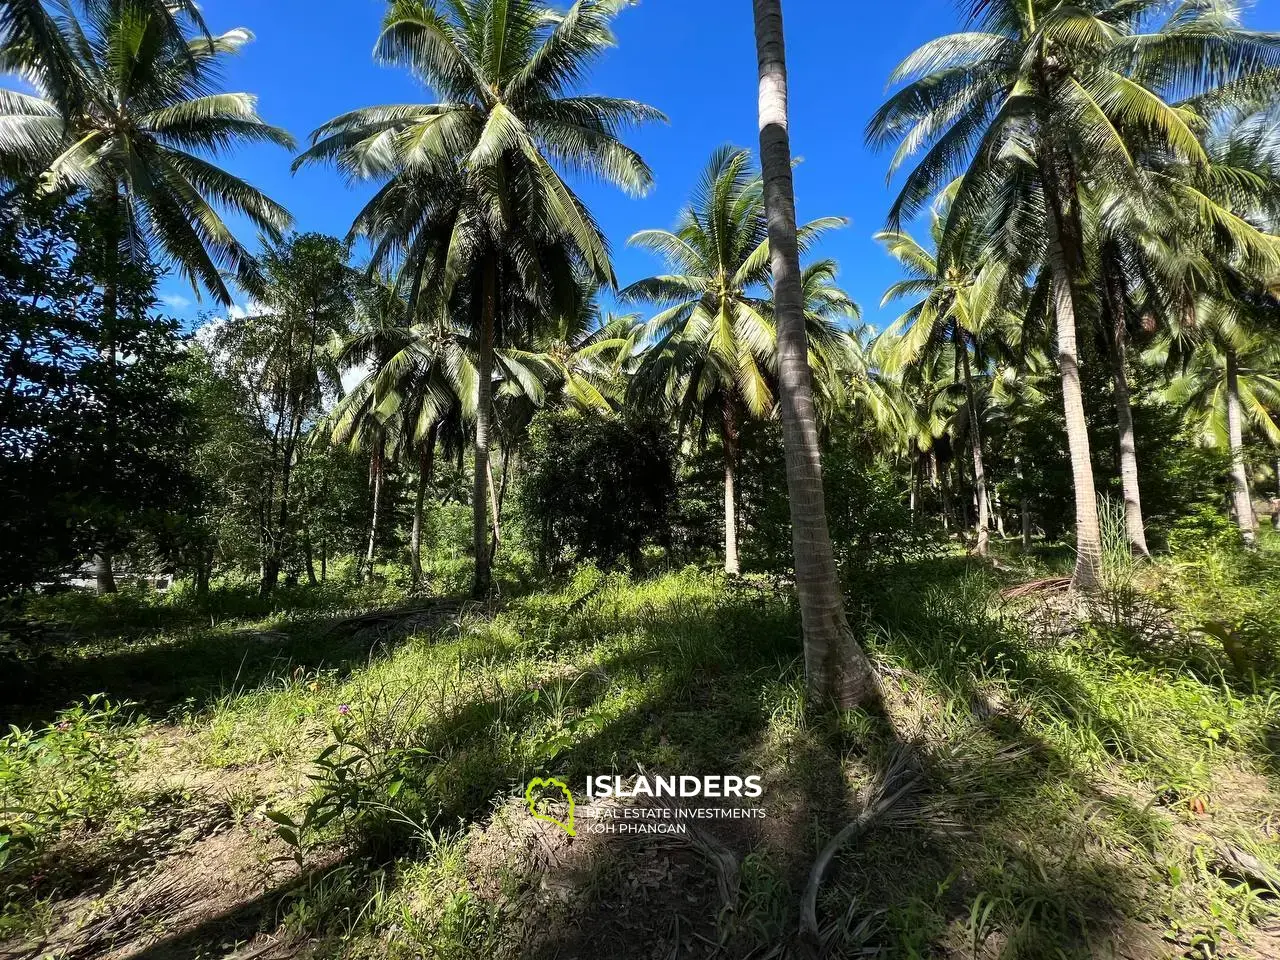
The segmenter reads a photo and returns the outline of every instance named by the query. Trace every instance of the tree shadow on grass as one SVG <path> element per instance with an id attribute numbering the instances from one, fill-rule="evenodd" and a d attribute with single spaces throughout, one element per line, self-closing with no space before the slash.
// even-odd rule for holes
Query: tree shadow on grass
<path id="1" fill-rule="evenodd" d="M 944 674 L 958 705 L 973 712 L 970 737 L 960 742 L 900 730 L 885 717 L 869 717 L 857 732 L 829 728 L 801 745 L 806 775 L 793 779 L 781 836 L 735 839 L 741 882 L 734 897 L 707 908 L 707 865 L 695 890 L 636 891 L 642 899 L 669 907 L 657 924 L 640 940 L 610 937 L 624 932 L 618 916 L 627 910 L 617 896 L 588 896 L 571 925 L 526 955 L 543 958 L 634 956 L 639 948 L 664 957 L 807 956 L 824 953 L 796 937 L 799 898 L 810 865 L 827 839 L 861 810 L 866 794 L 854 795 L 850 774 L 867 779 L 904 759 L 920 776 L 920 789 L 844 850 L 824 881 L 818 911 L 829 956 L 854 955 L 858 949 L 884 949 L 889 956 L 927 956 L 942 951 L 1025 957 L 1109 955 L 1125 944 L 1139 956 L 1163 955 L 1158 933 L 1130 919 L 1141 910 L 1136 892 L 1149 881 L 1143 857 L 1163 829 L 1160 816 L 1125 797 L 1099 791 L 1089 777 L 1051 744 L 1029 732 L 1019 716 L 989 701 L 986 681 L 1001 669 L 1063 697 L 1064 716 L 1091 725 L 1114 744 L 1127 743 L 1130 733 L 1101 712 L 1075 680 L 1033 661 L 1013 642 L 965 645 L 969 622 L 944 616 L 916 626 L 958 639 L 956 655 L 939 663 L 920 658 L 912 666 Z M 1133 848 L 1132 858 L 1102 847 L 1089 824 L 1105 818 L 1110 838 Z M 886 677 L 888 685 L 907 680 L 901 670 Z M 891 636 L 884 652 L 901 655 Z M 632 857 L 632 873 L 642 865 Z"/>
<path id="2" fill-rule="evenodd" d="M 758 830 L 712 824 L 705 832 L 732 858 L 732 870 L 711 842 L 563 842 L 584 851 L 585 867 L 562 876 L 552 903 L 542 892 L 548 874 L 521 870 L 499 893 L 479 891 L 473 874 L 463 884 L 473 897 L 489 901 L 483 924 L 423 927 L 439 955 L 503 955 L 537 958 L 805 956 L 812 951 L 796 937 L 800 899 L 810 866 L 826 841 L 861 811 L 863 798 L 857 790 L 904 756 L 922 783 L 898 816 L 886 816 L 840 854 L 821 887 L 818 920 L 843 939 L 843 949 L 882 948 L 890 956 L 924 956 L 949 951 L 1030 956 L 1084 956 L 1114 940 L 1132 938 L 1133 890 L 1145 883 L 1138 863 L 1093 844 L 1087 821 L 1100 815 L 1116 821 L 1115 835 L 1138 850 L 1149 846 L 1160 825 L 1127 799 L 1104 794 L 1053 745 L 1035 737 L 1011 705 L 991 702 L 990 678 L 1015 675 L 1026 688 L 1060 696 L 1065 722 L 1089 722 L 1118 744 L 1127 740 L 1071 677 L 1048 670 L 1018 643 L 975 621 L 964 604 L 926 612 L 909 622 L 870 608 L 866 627 L 881 629 L 879 648 L 901 666 L 886 673 L 886 684 L 904 694 L 924 676 L 951 691 L 939 708 L 959 714 L 950 737 L 872 716 L 851 715 L 838 725 L 809 717 L 787 697 L 798 690 L 799 629 L 793 606 L 743 589 L 719 604 L 642 607 L 624 615 L 588 610 L 550 633 L 559 654 L 571 660 L 601 637 L 627 637 L 555 680 L 496 687 L 455 706 L 441 708 L 410 735 L 398 801 L 434 835 L 460 823 L 485 832 L 496 801 L 517 796 L 530 776 L 557 775 L 576 785 L 588 774 L 649 772 L 693 775 L 764 771 L 770 817 Z M 431 857 L 425 837 L 382 819 L 351 824 L 352 845 L 371 851 L 365 877 L 394 858 L 406 868 Z M 225 938 L 216 919 L 147 949 L 148 960 L 192 955 Z M 246 913 L 236 910 L 225 924 L 247 930 Z M 262 894 L 272 904 L 295 888 Z M 350 894 L 358 899 L 368 888 L 354 881 Z"/>
<path id="3" fill-rule="evenodd" d="M 341 678 L 400 643 L 410 632 L 395 628 L 396 617 L 421 630 L 437 629 L 462 609 L 460 601 L 442 598 L 433 602 L 409 603 L 354 615 L 351 611 L 302 611 L 274 621 L 268 629 L 236 628 L 235 623 L 211 626 L 191 622 L 182 611 L 168 624 L 101 644 L 70 645 L 39 651 L 33 660 L 0 664 L 0 724 L 39 725 L 50 722 L 58 712 L 91 692 L 103 693 L 113 702 L 136 702 L 139 714 L 149 719 L 162 719 L 177 707 L 198 711 L 226 694 L 255 689 L 277 679 L 326 670 Z M 378 630 L 376 616 L 385 615 L 388 627 Z M 441 615 L 439 620 L 431 620 L 433 609 Z"/>

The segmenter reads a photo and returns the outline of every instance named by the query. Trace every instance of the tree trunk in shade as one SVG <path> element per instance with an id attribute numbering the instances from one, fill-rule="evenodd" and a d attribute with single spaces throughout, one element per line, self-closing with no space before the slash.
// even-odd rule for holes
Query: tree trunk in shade
<path id="1" fill-rule="evenodd" d="M 778 349 L 778 384 L 791 518 L 796 585 L 801 615 L 806 673 L 810 695 L 815 703 L 834 703 L 840 710 L 879 702 L 879 687 L 869 659 L 854 636 L 847 619 L 826 516 L 819 441 L 814 407 L 799 259 L 788 116 L 788 94 L 781 0 L 752 0 L 758 59 L 760 149 L 774 286 Z"/>
<path id="2" fill-rule="evenodd" d="M 1127 343 L 1124 297 L 1121 281 L 1113 269 L 1103 269 L 1108 309 L 1111 315 L 1111 356 L 1114 400 L 1116 409 L 1120 450 L 1120 468 L 1124 498 L 1127 536 L 1132 550 L 1138 555 L 1150 557 L 1142 511 L 1135 434 L 1126 365 Z"/>
<path id="3" fill-rule="evenodd" d="M 738 527 L 736 505 L 736 474 L 738 458 L 738 443 L 737 426 L 730 401 L 726 401 L 723 413 L 724 499 L 724 571 L 731 575 L 738 575 L 740 571 L 738 544 Z"/>
<path id="4" fill-rule="evenodd" d="M 986 556 L 989 551 L 990 502 L 986 479 L 981 430 L 971 370 L 970 360 L 967 348 L 961 343 L 963 376 L 964 376 L 969 420 L 969 431 L 974 469 L 974 481 L 977 504 L 977 541 L 974 551 L 978 556 Z"/>
<path id="5" fill-rule="evenodd" d="M 491 566 L 488 545 L 488 496 L 492 399 L 492 380 L 497 302 L 497 265 L 493 254 L 488 254 L 484 263 L 481 296 L 481 327 L 477 362 L 478 394 L 475 427 L 473 495 L 473 549 L 475 561 L 472 595 L 476 600 L 488 597 L 491 585 Z"/>
<path id="6" fill-rule="evenodd" d="M 419 452 L 419 467 L 411 534 L 410 551 L 412 586 L 416 589 L 420 585 L 423 575 L 421 552 L 426 492 L 432 480 L 434 465 L 434 455 L 438 432 L 438 424 L 433 424 Z"/>
<path id="7" fill-rule="evenodd" d="M 1069 185 L 1070 198 L 1066 198 L 1051 154 L 1041 164 L 1048 218 L 1049 236 L 1048 263 L 1051 275 L 1066 428 L 1073 480 L 1076 515 L 1076 564 L 1072 582 L 1073 589 L 1089 592 L 1098 586 L 1101 570 L 1101 541 L 1096 496 L 1078 360 L 1075 291 L 1075 266 L 1081 262 L 1075 229 L 1075 219 L 1064 207 L 1064 202 L 1077 203 L 1074 184 Z"/>

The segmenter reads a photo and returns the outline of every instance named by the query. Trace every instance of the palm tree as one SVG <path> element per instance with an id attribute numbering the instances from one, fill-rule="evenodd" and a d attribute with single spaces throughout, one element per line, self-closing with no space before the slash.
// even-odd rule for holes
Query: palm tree
<path id="1" fill-rule="evenodd" d="M 225 304 L 232 302 L 223 274 L 231 274 L 246 290 L 259 291 L 263 282 L 254 259 L 237 240 L 216 210 L 220 207 L 245 217 L 274 243 L 291 221 L 286 211 L 250 185 L 219 167 L 211 159 L 241 144 L 267 142 L 293 148 L 292 137 L 258 117 L 255 98 L 246 93 L 215 93 L 221 59 L 240 50 L 253 36 L 241 27 L 216 37 L 209 36 L 194 3 L 147 0 L 62 4 L 56 18 L 33 0 L 11 0 L 0 8 L 0 63 L 32 84 L 35 94 L 0 89 L 0 173 L 21 183 L 38 178 L 46 190 L 88 190 L 101 213 L 108 257 L 102 267 L 103 302 L 102 351 L 114 357 L 118 276 L 129 260 L 153 255 Z M 100 593 L 115 591 L 110 552 L 102 551 L 96 561 Z M 202 33 L 189 41 L 183 34 L 188 25 Z"/>
<path id="2" fill-rule="evenodd" d="M 703 442 L 713 430 L 722 440 L 724 463 L 725 571 L 735 576 L 740 571 L 735 487 L 740 426 L 744 419 L 772 417 L 776 399 L 771 385 L 776 351 L 772 301 L 764 295 L 769 276 L 768 241 L 761 181 L 746 150 L 725 146 L 714 152 L 698 183 L 691 203 L 681 214 L 674 231 L 649 230 L 634 234 L 630 242 L 662 255 L 673 272 L 638 281 L 619 293 L 623 301 L 647 301 L 663 307 L 644 327 L 640 340 L 647 345 L 628 390 L 633 402 L 675 411 L 682 431 L 695 424 Z M 815 292 L 813 320 L 829 344 L 839 339 L 825 320 L 833 305 L 830 297 Z M 841 219 L 829 218 L 806 225 L 799 233 L 806 243 L 825 229 L 844 224 Z M 810 282 L 819 287 L 828 275 L 820 270 Z"/>
<path id="3" fill-rule="evenodd" d="M 369 532 L 363 570 L 371 582 L 375 573 L 378 534 L 387 467 L 388 425 L 380 404 L 384 400 L 373 387 L 373 379 L 410 339 L 407 304 L 390 278 L 374 275 L 356 286 L 354 328 L 341 345 L 337 360 L 344 370 L 363 369 L 367 374 L 333 411 L 334 426 L 332 436 L 334 443 L 346 443 L 355 448 L 367 448 L 370 453 L 370 484 L 372 493 Z"/>
<path id="4" fill-rule="evenodd" d="M 123 231 L 118 238 L 121 252 L 151 250 L 224 304 L 233 302 L 224 274 L 254 292 L 262 284 L 256 261 L 233 235 L 216 210 L 220 207 L 243 216 L 275 243 L 291 222 L 287 212 L 247 183 L 208 160 L 239 146 L 265 141 L 292 149 L 294 142 L 288 133 L 264 122 L 256 113 L 256 99 L 248 93 L 215 93 L 222 59 L 239 51 L 253 36 L 244 28 L 188 40 L 175 37 L 173 20 L 150 8 L 164 4 L 118 2 L 68 4 L 62 16 L 50 20 L 48 42 L 36 49 L 6 45 L 4 55 L 10 67 L 20 67 L 37 89 L 36 95 L 0 90 L 0 153 L 5 169 L 41 178 L 47 189 L 87 189 L 102 206 L 107 225 Z"/>
<path id="5" fill-rule="evenodd" d="M 876 237 L 903 266 L 909 276 L 888 289 L 881 306 L 896 299 L 924 294 L 889 329 L 877 352 L 889 372 L 911 367 L 926 353 L 933 359 L 944 351 L 954 358 L 955 379 L 964 385 L 966 431 L 970 441 L 978 510 L 976 554 L 987 556 L 991 511 L 982 433 L 982 417 L 972 368 L 971 351 L 980 364 L 985 362 L 984 350 L 998 342 L 997 329 L 1006 312 L 997 305 L 1012 301 L 1009 270 L 997 259 L 988 259 L 981 268 L 955 262 L 946 267 L 939 266 L 938 259 L 905 231 L 884 231 Z M 935 243 L 941 240 L 944 223 L 935 210 L 933 228 Z"/>
<path id="6" fill-rule="evenodd" d="M 871 120 L 867 137 L 874 143 L 900 142 L 893 170 L 913 154 L 924 152 L 890 211 L 891 225 L 915 213 L 958 172 L 963 172 L 949 211 L 943 260 L 956 225 L 978 222 L 1005 224 L 1008 248 L 1034 249 L 1047 274 L 1058 334 L 1058 354 L 1076 499 L 1078 561 L 1073 582 L 1084 590 L 1097 584 L 1101 548 L 1076 342 L 1087 253 L 1081 211 L 1081 183 L 1126 185 L 1140 159 L 1160 152 L 1200 166 L 1206 158 L 1188 112 L 1170 104 L 1164 95 L 1197 95 L 1239 84 L 1275 86 L 1276 38 L 1243 31 L 1231 10 L 1219 4 L 1184 4 L 1155 32 L 1147 31 L 1158 3 L 1127 0 L 970 0 L 968 21 L 978 29 L 933 40 L 912 53 L 893 74 L 891 82 L 904 84 Z M 1200 203 L 1199 214 L 1206 221 L 1221 220 L 1221 209 Z M 1191 183 L 1179 188 L 1200 198 Z"/>
<path id="7" fill-rule="evenodd" d="M 1167 368 L 1174 374 L 1165 391 L 1165 399 L 1185 411 L 1189 423 L 1204 444 L 1227 451 L 1231 462 L 1233 508 L 1244 544 L 1252 548 L 1256 543 L 1257 531 L 1244 448 L 1244 432 L 1247 427 L 1261 433 L 1270 444 L 1280 444 L 1280 351 L 1271 337 L 1261 332 L 1241 303 L 1204 296 L 1197 301 L 1194 312 L 1157 339 L 1143 357 L 1147 362 Z"/>
<path id="8" fill-rule="evenodd" d="M 847 619 L 826 517 L 820 451 L 806 331 L 788 124 L 787 79 L 781 0 L 752 0 L 758 61 L 760 142 L 771 269 L 774 283 L 778 350 L 778 385 L 783 431 L 797 589 L 803 624 L 806 673 L 809 688 L 815 699 L 833 701 L 840 709 L 878 701 L 878 686 L 871 664 L 852 632 Z"/>
<path id="9" fill-rule="evenodd" d="M 398 257 L 419 281 L 430 275 L 448 292 L 458 291 L 477 332 L 479 392 L 476 414 L 473 506 L 476 596 L 487 595 L 491 576 L 486 541 L 494 345 L 506 320 L 502 294 L 518 285 L 538 293 L 548 286 L 548 248 L 559 247 L 561 262 L 575 261 L 600 282 L 614 282 L 605 240 L 582 202 L 562 179 L 555 166 L 598 177 L 634 193 L 646 192 L 653 178 L 641 158 L 619 140 L 623 129 L 662 116 L 656 110 L 631 100 L 579 94 L 574 91 L 591 66 L 615 41 L 610 24 L 626 0 L 578 0 L 563 14 L 536 0 L 391 0 L 374 54 L 383 62 L 408 68 L 441 98 L 437 103 L 364 108 L 336 118 L 314 132 L 311 147 L 297 163 L 332 162 L 354 179 L 385 181 L 352 228 L 374 242 L 374 266 Z"/>

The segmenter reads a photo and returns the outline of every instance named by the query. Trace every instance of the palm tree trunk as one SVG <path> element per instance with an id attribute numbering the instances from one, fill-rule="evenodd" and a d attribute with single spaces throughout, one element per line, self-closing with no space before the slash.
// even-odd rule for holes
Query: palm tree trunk
<path id="1" fill-rule="evenodd" d="M 1029 499 L 1023 491 L 1020 502 L 1020 516 L 1022 545 L 1025 552 L 1030 550 L 1032 541 L 1032 528 Z M 1015 456 L 1016 475 L 1020 489 L 1025 490 L 1025 480 L 1020 458 Z"/>
<path id="2" fill-rule="evenodd" d="M 980 424 L 967 345 L 960 343 L 969 417 L 969 429 L 974 467 L 974 482 L 976 491 L 978 512 L 977 523 L 977 543 L 973 551 L 979 556 L 987 557 L 989 550 L 990 502 L 986 481 Z"/>
<path id="3" fill-rule="evenodd" d="M 738 456 L 738 444 L 737 427 L 730 403 L 726 401 L 723 413 L 724 501 L 725 548 L 724 569 L 726 573 L 735 576 L 740 573 L 740 565 L 738 545 L 738 528 L 736 506 L 736 475 Z"/>
<path id="4" fill-rule="evenodd" d="M 501 479 L 495 488 L 491 467 L 489 480 L 490 506 L 493 514 L 492 527 L 492 535 L 490 551 L 490 563 L 496 557 L 496 553 L 501 541 L 501 525 L 506 494 L 510 477 L 512 458 L 512 446 L 503 438 L 502 443 L 501 470 Z"/>
<path id="5" fill-rule="evenodd" d="M 419 452 L 419 472 L 415 500 L 410 547 L 412 586 L 415 590 L 422 581 L 423 571 L 421 559 L 421 551 L 425 500 L 426 492 L 431 482 L 434 465 L 434 455 L 438 432 L 438 424 L 432 424 L 427 438 Z"/>
<path id="6" fill-rule="evenodd" d="M 917 458 L 913 457 L 909 462 L 909 511 L 914 521 L 917 510 L 918 489 L 920 484 Z"/>
<path id="7" fill-rule="evenodd" d="M 94 555 L 93 562 L 96 590 L 99 595 L 118 592 L 113 567 L 113 555 L 108 551 L 104 549 Z"/>
<path id="8" fill-rule="evenodd" d="M 1125 320 L 1123 291 L 1115 271 L 1104 268 L 1104 277 L 1108 306 L 1112 321 L 1111 354 L 1114 393 L 1120 448 L 1120 468 L 1125 506 L 1126 528 L 1131 550 L 1142 556 L 1149 557 L 1150 553 L 1146 539 L 1144 519 L 1142 513 L 1135 433 L 1126 368 L 1127 330 Z"/>
<path id="9" fill-rule="evenodd" d="M 797 590 L 803 629 L 806 675 L 814 703 L 833 702 L 840 710 L 879 701 L 878 684 L 870 662 L 854 636 L 847 619 L 826 516 L 819 441 L 815 417 L 800 272 L 788 118 L 787 83 L 781 0 L 752 0 L 758 60 L 760 145 L 777 319 L 779 386 Z"/>
<path id="10" fill-rule="evenodd" d="M 314 550 L 310 535 L 309 528 L 304 525 L 303 536 L 303 546 L 305 571 L 308 578 L 308 582 L 311 586 L 315 586 L 318 582 L 315 570 L 314 557 Z"/>
<path id="11" fill-rule="evenodd" d="M 117 229 L 119 225 L 115 188 L 108 194 L 111 198 L 103 212 L 104 238 L 104 266 L 100 354 L 107 362 L 112 379 L 115 375 L 118 308 L 119 237 Z M 93 558 L 97 594 L 114 594 L 118 590 L 114 575 L 112 551 L 104 546 Z M 115 459 L 116 430 L 118 421 L 114 407 L 109 404 L 106 419 L 107 431 L 104 453 L 104 462 L 109 463 Z"/>
<path id="12" fill-rule="evenodd" d="M 951 522 L 952 508 L 947 465 L 940 465 L 938 472 L 941 493 L 943 530 L 949 534 Z"/>
<path id="13" fill-rule="evenodd" d="M 1229 448 L 1231 459 L 1231 474 L 1233 482 L 1233 504 L 1244 545 L 1251 549 L 1256 548 L 1257 532 L 1243 448 L 1243 421 L 1238 382 L 1238 360 L 1234 350 L 1228 349 L 1226 353 L 1227 416 Z"/>
<path id="14" fill-rule="evenodd" d="M 1101 544 L 1095 488 L 1078 361 L 1074 267 L 1081 262 L 1072 218 L 1063 205 L 1064 199 L 1051 155 L 1042 162 L 1042 169 L 1050 234 L 1048 257 L 1058 336 L 1058 352 L 1063 391 L 1065 422 L 1072 470 L 1076 512 L 1077 561 L 1072 581 L 1073 589 L 1090 592 L 1098 585 L 1101 568 Z M 1075 204 L 1074 188 L 1071 184 L 1071 203 Z"/>
<path id="15" fill-rule="evenodd" d="M 380 518 L 385 472 L 385 455 L 386 437 L 384 431 L 379 430 L 371 465 L 372 505 L 365 563 L 365 579 L 369 582 L 373 581 L 375 574 L 377 535 Z"/>
<path id="16" fill-rule="evenodd" d="M 477 370 L 478 392 L 475 431 L 473 496 L 473 547 L 475 566 L 472 593 L 475 600 L 488 597 L 491 585 L 491 566 L 487 540 L 488 524 L 489 449 L 491 421 L 493 354 L 497 304 L 497 263 L 491 252 L 485 257 L 482 280 L 480 330 Z"/>

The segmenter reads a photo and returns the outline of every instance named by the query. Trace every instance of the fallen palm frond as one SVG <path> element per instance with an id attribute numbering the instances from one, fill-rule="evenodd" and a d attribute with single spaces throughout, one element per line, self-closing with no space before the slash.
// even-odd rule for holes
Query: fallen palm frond
<path id="1" fill-rule="evenodd" d="M 1072 577 L 1050 577 L 1031 581 L 1003 590 L 1000 595 L 1004 599 L 1017 599 L 1041 593 L 1053 593 L 1066 592 L 1071 588 Z"/>
<path id="2" fill-rule="evenodd" d="M 835 835 L 820 853 L 811 868 L 801 907 L 800 933 L 802 940 L 815 945 L 823 941 L 817 918 L 817 899 L 824 875 L 831 862 L 842 847 L 875 827 L 891 822 L 902 822 L 904 810 L 899 805 L 910 799 L 923 784 L 923 778 L 910 747 L 903 746 L 895 750 L 883 774 L 863 792 L 860 802 L 862 809 L 858 816 Z"/>

